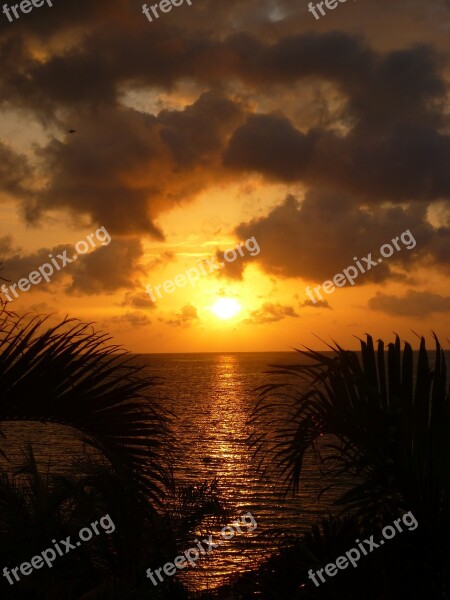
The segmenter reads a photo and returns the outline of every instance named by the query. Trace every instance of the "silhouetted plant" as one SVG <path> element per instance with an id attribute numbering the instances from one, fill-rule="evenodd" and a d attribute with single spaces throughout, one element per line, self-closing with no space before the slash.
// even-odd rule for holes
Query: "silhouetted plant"
<path id="1" fill-rule="evenodd" d="M 110 337 L 93 332 L 91 325 L 67 318 L 54 327 L 46 326 L 47 318 L 37 317 L 28 319 L 3 310 L 0 314 L 0 421 L 25 421 L 58 424 L 72 427 L 85 443 L 98 450 L 112 463 L 137 481 L 141 489 L 150 500 L 156 503 L 160 502 L 163 489 L 170 480 L 168 464 L 171 445 L 168 427 L 169 415 L 149 393 L 159 381 L 157 377 L 143 375 L 142 368 L 132 363 L 132 358 L 118 346 L 108 344 Z"/>
<path id="2" fill-rule="evenodd" d="M 140 493 L 134 480 L 126 477 L 109 464 L 84 458 L 74 464 L 73 471 L 65 475 L 40 472 L 32 451 L 29 447 L 20 465 L 11 475 L 0 471 L 0 565 L 15 567 L 52 546 L 51 540 L 64 540 L 69 534 L 73 544 L 78 538 L 78 532 L 96 520 L 100 533 L 62 557 L 58 557 L 51 570 L 45 567 L 11 586 L 4 579 L 0 580 L 1 597 L 19 599 L 31 597 L 80 599 L 94 598 L 111 599 L 146 598 L 151 590 L 155 598 L 168 599 L 185 592 L 180 584 L 171 578 L 155 591 L 144 574 L 149 565 L 160 566 L 177 555 L 176 536 L 169 523 Z M 110 516 L 116 530 L 107 534 L 97 523 L 106 514 Z"/>
<path id="3" fill-rule="evenodd" d="M 337 482 L 350 482 L 350 488 L 338 498 L 335 505 L 353 514 L 362 523 L 375 529 L 403 511 L 413 511 L 422 533 L 420 552 L 423 566 L 433 571 L 431 587 L 437 598 L 443 590 L 448 590 L 450 555 L 450 409 L 444 352 L 435 336 L 436 352 L 433 369 L 422 337 L 415 367 L 412 347 L 407 342 L 402 352 L 399 338 L 385 350 L 383 342 L 379 341 L 376 351 L 371 337 L 367 335 L 367 341 L 361 341 L 361 357 L 336 345 L 332 356 L 309 350 L 299 351 L 309 364 L 278 366 L 271 372 L 286 378 L 284 382 L 265 385 L 261 389 L 261 399 L 252 416 L 252 425 L 259 425 L 258 432 L 253 438 L 254 449 L 263 469 L 275 470 L 293 492 L 297 492 L 302 481 L 304 454 L 313 448 L 318 452 L 325 466 L 332 465 Z M 277 430 L 274 434 L 264 425 L 268 423 Z"/>

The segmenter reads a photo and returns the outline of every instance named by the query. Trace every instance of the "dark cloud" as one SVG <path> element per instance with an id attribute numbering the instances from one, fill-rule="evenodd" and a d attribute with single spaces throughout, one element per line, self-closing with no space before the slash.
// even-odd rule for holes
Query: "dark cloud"
<path id="1" fill-rule="evenodd" d="M 76 128 L 76 134 L 53 140 L 39 152 L 49 183 L 39 194 L 23 199 L 27 177 L 26 162 L 9 152 L 0 171 L 0 185 L 23 200 L 26 218 L 33 223 L 54 209 L 67 209 L 108 227 L 112 234 L 146 234 L 161 240 L 165 236 L 155 222 L 160 214 L 192 199 L 210 185 L 236 177 L 235 172 L 254 171 L 284 183 L 300 181 L 312 187 L 319 185 L 353 194 L 362 200 L 385 201 L 431 200 L 450 197 L 450 137 L 444 133 L 446 88 L 438 54 L 425 45 L 382 53 L 371 48 L 363 38 L 339 31 L 290 34 L 277 29 L 269 41 L 263 33 L 240 31 L 231 35 L 210 28 L 193 36 L 191 22 L 185 23 L 177 10 L 150 30 L 138 7 L 128 7 L 123 1 L 110 2 L 106 21 L 101 19 L 104 1 L 94 8 L 83 3 L 76 10 L 85 10 L 84 17 L 74 16 L 74 4 L 33 11 L 15 31 L 7 27 L 0 41 L 5 66 L 0 77 L 0 95 L 9 106 L 26 108 L 48 124 Z M 297 123 L 282 114 L 248 114 L 244 123 L 248 93 L 269 94 L 273 86 L 289 88 L 294 82 L 330 82 L 344 98 L 339 135 L 335 126 L 308 128 L 308 123 Z M 182 111 L 164 110 L 154 117 L 120 105 L 125 89 L 171 89 L 188 78 L 207 92 Z M 23 34 L 34 22 L 51 36 L 64 31 L 73 31 L 73 44 L 52 45 L 43 59 Z M 220 13 L 240 14 L 239 3 L 232 3 Z M 260 12 L 268 18 L 274 8 L 266 3 Z M 233 83 L 238 80 L 244 85 L 239 95 Z M 286 10 L 293 9 L 293 2 L 286 2 Z M 257 10 L 252 2 L 246 12 Z M 168 23 L 184 24 L 176 28 Z"/>
<path id="2" fill-rule="evenodd" d="M 313 77 L 322 78 L 349 86 L 373 69 L 375 55 L 367 46 L 362 38 L 337 31 L 319 33 L 309 32 L 283 36 L 275 42 L 269 44 L 244 32 L 240 32 L 226 39 L 224 47 L 233 54 L 234 62 L 228 61 L 233 68 L 243 79 L 259 85 L 291 83 L 297 80 Z"/>
<path id="3" fill-rule="evenodd" d="M 164 235 L 154 221 L 161 213 L 182 203 L 189 202 L 203 189 L 212 183 L 214 172 L 218 173 L 223 139 L 241 120 L 242 111 L 238 105 L 212 92 L 204 94 L 193 104 L 180 111 L 162 111 L 156 118 L 131 109 L 106 109 L 93 120 L 93 114 L 79 120 L 76 133 L 62 141 L 54 139 L 40 153 L 51 177 L 49 186 L 24 205 L 28 221 L 37 222 L 47 211 L 66 208 L 78 215 L 89 215 L 93 223 L 104 225 L 111 234 L 127 234 L 144 233 L 162 241 Z"/>
<path id="4" fill-rule="evenodd" d="M 374 297 L 369 300 L 368 305 L 370 309 L 380 311 L 395 316 L 424 318 L 437 313 L 450 313 L 450 297 L 424 291 L 409 290 L 401 297 L 385 294 L 378 292 Z"/>
<path id="5" fill-rule="evenodd" d="M 81 293 L 86 294 L 113 293 L 122 288 L 133 288 L 136 284 L 136 274 L 143 274 L 143 269 L 139 265 L 143 252 L 142 243 L 136 239 L 113 239 L 110 244 L 97 249 L 89 254 L 79 257 L 78 261 L 71 265 L 72 282 L 67 289 L 67 293 L 72 294 Z"/>
<path id="6" fill-rule="evenodd" d="M 27 254 L 13 253 L 7 252 L 7 256 L 2 265 L 3 269 L 2 274 L 6 279 L 12 283 L 16 283 L 23 278 L 27 278 L 31 272 L 37 271 L 39 267 L 46 264 L 50 264 L 54 272 L 50 275 L 51 279 L 48 284 L 44 279 L 36 286 L 32 286 L 27 294 L 32 290 L 36 288 L 42 291 L 49 291 L 50 286 L 54 285 L 60 279 L 62 275 L 70 275 L 72 269 L 70 268 L 76 264 L 72 262 L 63 269 L 57 270 L 51 262 L 50 254 L 55 258 L 59 255 L 67 251 L 67 256 L 71 257 L 73 253 L 73 248 L 67 245 L 59 245 L 52 248 L 41 248 L 33 253 Z M 57 259 L 58 265 L 62 266 L 62 261 Z"/>
<path id="7" fill-rule="evenodd" d="M 244 272 L 249 260 L 249 256 L 240 257 L 233 262 L 227 263 L 224 258 L 224 251 L 218 249 L 215 254 L 215 264 L 224 264 L 224 267 L 222 269 L 215 272 L 215 275 L 220 278 L 224 278 L 238 281 L 242 281 Z"/>
<path id="8" fill-rule="evenodd" d="M 56 315 L 57 311 L 56 307 L 49 304 L 45 302 L 40 302 L 35 304 L 31 304 L 27 309 L 29 311 L 36 314 L 41 315 L 50 315 L 48 314 Z"/>
<path id="9" fill-rule="evenodd" d="M 286 182 L 300 181 L 312 186 L 318 183 L 359 195 L 363 199 L 379 201 L 431 200 L 450 197 L 450 176 L 447 166 L 450 159 L 450 137 L 440 129 L 446 124 L 445 109 L 447 87 L 444 80 L 438 55 L 429 47 L 421 46 L 380 55 L 369 49 L 359 40 L 342 32 L 333 32 L 322 34 L 304 34 L 279 41 L 269 49 L 250 41 L 247 36 L 239 36 L 235 43 L 243 47 L 242 56 L 257 56 L 256 64 L 246 62 L 254 76 L 261 71 L 261 78 L 271 81 L 276 77 L 289 81 L 309 77 L 331 81 L 336 84 L 347 101 L 341 117 L 349 132 L 337 135 L 333 129 L 299 127 L 282 115 L 264 114 L 250 115 L 246 123 L 235 131 L 224 154 L 224 163 L 235 170 L 260 172 L 270 179 Z"/>
<path id="10" fill-rule="evenodd" d="M 308 307 L 312 308 L 323 309 L 332 309 L 327 300 L 317 300 L 313 302 L 313 301 L 308 299 L 301 303 L 300 304 L 300 308 Z"/>
<path id="11" fill-rule="evenodd" d="M 316 191 L 308 193 L 301 204 L 292 196 L 288 196 L 283 203 L 273 209 L 267 216 L 239 225 L 235 233 L 243 239 L 255 236 L 261 248 L 261 253 L 255 258 L 266 272 L 281 277 L 300 277 L 321 283 L 355 263 L 354 258 L 361 259 L 372 252 L 372 260 L 380 257 L 379 248 L 410 229 L 411 237 L 407 234 L 397 242 L 401 250 L 394 252 L 392 256 L 358 277 L 358 285 L 383 281 L 392 278 L 405 280 L 405 270 L 421 264 L 450 264 L 450 251 L 446 241 L 450 234 L 447 228 L 435 229 L 427 220 L 426 206 L 412 205 L 407 207 L 389 206 L 380 207 L 375 210 L 364 206 L 355 206 L 351 197 L 345 195 Z"/>
<path id="12" fill-rule="evenodd" d="M 152 310 L 156 307 L 156 303 L 152 301 L 148 293 L 144 292 L 127 292 L 121 305 L 122 306 L 130 306 L 136 309 L 147 310 Z"/>
<path id="13" fill-rule="evenodd" d="M 30 273 L 38 270 L 41 265 L 48 264 L 53 268 L 53 273 L 49 275 L 50 283 L 43 280 L 35 287 L 41 291 L 50 291 L 62 277 L 68 277 L 72 280 L 67 289 L 68 293 L 78 293 L 93 294 L 102 292 L 111 293 L 121 288 L 131 288 L 136 284 L 136 275 L 142 275 L 143 271 L 139 264 L 143 251 L 141 241 L 134 239 L 113 239 L 109 245 L 100 247 L 87 254 L 79 255 L 76 262 L 74 260 L 63 267 L 63 260 L 57 255 L 63 255 L 65 251 L 69 259 L 73 259 L 74 251 L 73 246 L 61 245 L 51 248 L 42 248 L 33 253 L 21 255 L 17 253 L 11 254 L 4 260 L 2 267 L 2 276 L 13 284 L 23 278 L 27 278 Z M 60 267 L 58 271 L 51 261 L 51 257 L 55 258 Z M 34 289 L 33 285 L 30 290 Z"/>
<path id="14" fill-rule="evenodd" d="M 340 31 L 295 33 L 299 18 L 298 0 L 202 2 L 202 6 L 185 7 L 150 25 L 139 8 L 124 0 L 58 0 L 53 8 L 36 9 L 11 25 L 4 18 L 0 25 L 0 96 L 4 105 L 38 118 L 52 137 L 36 154 L 40 164 L 32 172 L 26 157 L 0 145 L 0 192 L 18 201 L 28 222 L 34 224 L 56 210 L 68 211 L 76 222 L 81 218 L 106 227 L 113 236 L 147 235 L 160 240 L 165 238 L 157 219 L 164 213 L 189 202 L 208 187 L 235 181 L 247 172 L 257 172 L 270 181 L 305 184 L 310 190 L 301 205 L 292 196 L 265 216 L 237 227 L 241 240 L 255 235 L 263 250 L 255 259 L 267 272 L 282 277 L 305 277 L 321 282 L 382 245 L 409 228 L 418 242 L 414 251 L 402 250 L 358 279 L 358 284 L 405 278 L 406 269 L 417 265 L 438 266 L 449 271 L 449 226 L 434 229 L 427 221 L 427 208 L 433 200 L 450 200 L 450 141 L 446 103 L 448 58 L 425 44 L 387 50 L 384 44 L 370 46 L 365 38 Z M 98 293 L 133 287 L 143 249 L 138 241 L 125 238 L 82 258 L 69 270 L 73 278 L 69 293 Z M 288 102 L 297 86 L 306 89 L 326 83 L 341 100 L 325 123 L 318 117 L 324 107 L 316 106 L 309 119 L 301 119 L 303 98 Z M 154 95 L 163 90 L 184 97 L 199 97 L 181 110 L 163 110 L 152 115 L 124 106 L 126 91 L 141 91 L 142 105 L 154 106 Z M 49 259 L 45 248 L 25 257 L 4 244 L 10 258 L 4 265 L 15 281 Z M 229 264 L 219 275 L 241 280 L 248 256 Z M 271 112 L 271 95 L 277 92 L 282 110 Z M 144 300 L 139 295 L 127 297 L 131 307 Z M 177 318 L 180 323 L 190 315 L 187 308 Z M 78 131 L 73 135 L 60 135 L 71 126 Z M 274 11 L 284 15 L 279 22 L 270 18 Z M 34 177 L 42 184 L 36 194 Z"/>
<path id="15" fill-rule="evenodd" d="M 8 146 L 0 142 L 0 192 L 18 198 L 27 198 L 31 195 L 27 187 L 31 182 L 32 173 L 27 161 L 26 157 L 15 152 Z"/>
<path id="16" fill-rule="evenodd" d="M 360 126 L 343 137 L 326 130 L 312 129 L 305 134 L 300 131 L 286 118 L 274 115 L 251 115 L 245 124 L 236 130 L 224 155 L 224 164 L 235 170 L 261 173 L 269 179 L 289 183 L 297 181 L 313 186 L 318 185 L 329 187 L 359 196 L 362 201 L 429 201 L 445 198 L 450 200 L 450 173 L 447 167 L 450 160 L 450 137 L 425 124 L 417 123 L 405 124 L 400 122 L 385 130 L 375 128 L 373 123 L 368 126 Z"/>
<path id="17" fill-rule="evenodd" d="M 183 306 L 179 312 L 175 314 L 175 318 L 166 320 L 163 321 L 170 326 L 179 327 L 185 327 L 189 326 L 199 318 L 198 316 L 197 309 L 193 305 L 190 304 Z"/>
<path id="18" fill-rule="evenodd" d="M 411 48 L 389 52 L 385 56 L 374 55 L 371 68 L 360 74 L 357 84 L 353 82 L 348 90 L 350 101 L 349 111 L 361 119 L 361 123 L 386 130 L 392 125 L 403 123 L 413 124 L 418 122 L 436 126 L 444 124 L 443 111 L 445 105 L 447 86 L 441 72 L 442 63 L 438 54 L 432 47 L 417 44 Z"/>
<path id="19" fill-rule="evenodd" d="M 93 122 L 84 121 L 76 134 L 67 137 L 64 142 L 54 139 L 41 153 L 52 176 L 51 183 L 33 202 L 26 203 L 27 220 L 37 221 L 45 210 L 68 208 L 73 212 L 90 215 L 93 222 L 106 226 L 110 233 L 144 231 L 162 240 L 162 234 L 152 222 L 147 205 L 147 195 L 158 190 L 155 185 L 132 183 L 131 178 L 146 175 L 152 160 L 156 160 L 158 153 L 154 120 L 134 111 L 124 110 L 115 112 L 103 113 Z"/>
<path id="20" fill-rule="evenodd" d="M 5 256 L 13 254 L 15 250 L 14 251 L 13 244 L 13 240 L 12 236 L 10 234 L 0 237 L 0 257 L 5 257 Z"/>
<path id="21" fill-rule="evenodd" d="M 87 31 L 108 22 L 109 26 L 114 26 L 114 23 L 122 23 L 123 27 L 136 12 L 126 0 L 99 0 L 94 4 L 88 0 L 62 0 L 58 2 L 54 1 L 51 8 L 45 3 L 43 7 L 33 9 L 26 15 L 19 12 L 21 16 L 19 20 L 14 20 L 11 24 L 3 15 L 0 24 L 0 34 L 8 40 L 11 35 L 37 38 L 41 41 L 50 41 L 53 36 L 59 32 L 77 31 L 82 27 Z"/>
<path id="22" fill-rule="evenodd" d="M 137 328 L 143 327 L 147 326 L 151 324 L 151 319 L 144 313 L 140 311 L 130 311 L 120 316 L 111 317 L 111 321 L 117 323 L 123 323 L 132 327 Z"/>
<path id="23" fill-rule="evenodd" d="M 234 247 L 223 250 L 217 250 L 215 254 L 216 265 L 224 265 L 222 269 L 215 271 L 216 277 L 240 281 L 243 279 L 243 274 L 248 264 L 252 262 L 261 251 L 256 239 L 250 239 L 237 243 Z"/>
<path id="24" fill-rule="evenodd" d="M 153 258 L 145 264 L 145 268 L 151 271 L 152 270 L 158 267 L 165 266 L 172 262 L 176 261 L 176 255 L 171 251 L 165 251 Z"/>
<path id="25" fill-rule="evenodd" d="M 305 135 L 295 129 L 287 118 L 271 115 L 251 115 L 245 124 L 235 132 L 224 156 L 225 165 L 239 169 L 262 172 L 273 178 L 288 182 L 300 179 L 304 176 L 306 167 L 311 158 L 316 141 L 316 136 L 314 132 Z"/>
<path id="26" fill-rule="evenodd" d="M 293 307 L 277 303 L 265 302 L 260 308 L 250 312 L 250 317 L 244 320 L 244 323 L 251 324 L 259 324 L 272 323 L 280 321 L 287 317 L 297 317 L 299 316 L 295 311 Z"/>
<path id="27" fill-rule="evenodd" d="M 269 45 L 244 33 L 237 34 L 227 39 L 225 45 L 235 55 L 235 61 L 228 61 L 241 76 L 255 84 L 266 86 L 272 83 L 289 85 L 295 81 L 312 79 L 328 81 L 336 85 L 348 101 L 346 114 L 358 127 L 370 125 L 386 129 L 394 123 L 405 122 L 412 124 L 418 121 L 435 125 L 443 122 L 443 110 L 446 97 L 446 84 L 441 72 L 442 65 L 439 54 L 429 46 L 419 45 L 382 54 L 370 48 L 364 38 L 341 31 L 322 32 L 309 32 L 283 37 Z"/>
<path id="28" fill-rule="evenodd" d="M 161 125 L 160 136 L 169 148 L 178 168 L 188 168 L 205 162 L 211 154 L 216 155 L 222 149 L 224 137 L 242 120 L 242 109 L 236 104 L 230 100 L 212 93 L 206 93 L 201 95 L 195 104 L 186 107 L 184 111 L 161 111 L 158 116 L 158 121 Z"/>

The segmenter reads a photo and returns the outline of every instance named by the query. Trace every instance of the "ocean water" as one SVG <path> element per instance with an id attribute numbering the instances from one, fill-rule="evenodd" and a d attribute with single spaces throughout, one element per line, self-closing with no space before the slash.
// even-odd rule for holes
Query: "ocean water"
<path id="1" fill-rule="evenodd" d="M 220 495 L 235 518 L 250 511 L 259 525 L 253 532 L 237 535 L 199 561 L 196 568 L 183 571 L 182 576 L 189 588 L 198 590 L 211 589 L 225 583 L 232 583 L 236 574 L 255 567 L 271 555 L 276 548 L 276 542 L 269 534 L 272 529 L 303 532 L 327 510 L 332 494 L 325 496 L 318 503 L 318 493 L 324 482 L 313 454 L 306 458 L 304 485 L 298 497 L 285 496 L 286 489 L 275 476 L 262 481 L 258 469 L 258 461 L 248 441 L 250 430 L 247 422 L 259 397 L 258 387 L 276 379 L 267 373 L 270 364 L 297 364 L 305 361 L 297 352 L 281 353 L 188 354 L 139 356 L 148 373 L 165 376 L 164 393 L 168 395 L 167 406 L 177 417 L 176 434 L 181 447 L 176 462 L 175 476 L 180 485 L 218 479 Z M 215 531 L 213 539 L 219 534 Z"/>
<path id="2" fill-rule="evenodd" d="M 259 396 L 255 388 L 267 383 L 276 381 L 276 376 L 267 373 L 273 364 L 297 364 L 306 360 L 297 353 L 253 353 L 136 355 L 135 359 L 147 373 L 164 378 L 159 393 L 165 406 L 175 415 L 174 430 L 178 443 L 174 473 L 177 483 L 185 486 L 218 479 L 220 495 L 234 519 L 250 510 L 257 523 L 255 531 L 238 534 L 198 561 L 196 567 L 183 570 L 178 575 L 191 590 L 198 591 L 215 588 L 234 581 L 236 575 L 256 567 L 273 553 L 277 544 L 270 532 L 274 529 L 289 532 L 304 532 L 327 511 L 335 492 L 330 492 L 318 499 L 318 493 L 328 482 L 321 475 L 317 458 L 311 453 L 305 459 L 303 485 L 297 497 L 284 496 L 285 488 L 275 475 L 261 480 L 258 463 L 250 446 L 248 420 Z M 55 470 L 64 471 L 80 448 L 70 431 L 56 427 L 11 423 L 2 428 L 7 438 L 0 441 L 0 449 L 7 452 L 12 463 L 18 459 L 21 447 L 29 439 L 40 461 Z M 205 523 L 195 532 L 199 540 L 212 534 L 215 542 L 219 539 L 220 526 L 215 529 Z"/>

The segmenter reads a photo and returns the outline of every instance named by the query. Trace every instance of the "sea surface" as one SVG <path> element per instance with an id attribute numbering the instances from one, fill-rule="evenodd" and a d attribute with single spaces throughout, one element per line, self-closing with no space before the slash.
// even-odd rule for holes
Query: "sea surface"
<path id="1" fill-rule="evenodd" d="M 305 483 L 299 497 L 286 496 L 286 488 L 274 477 L 261 481 L 258 460 L 250 446 L 248 421 L 259 396 L 258 387 L 276 379 L 267 373 L 271 364 L 297 364 L 305 361 L 298 353 L 259 353 L 147 355 L 139 357 L 148 366 L 148 373 L 161 375 L 166 378 L 164 390 L 168 397 L 167 405 L 177 416 L 176 434 L 182 445 L 176 465 L 175 475 L 178 482 L 186 485 L 218 478 L 220 494 L 235 517 L 251 511 L 258 525 L 254 532 L 237 535 L 197 563 L 197 568 L 183 572 L 188 587 L 199 590 L 211 589 L 225 583 L 232 583 L 236 574 L 255 567 L 272 554 L 276 547 L 276 541 L 269 535 L 272 529 L 303 532 L 327 510 L 327 502 L 325 498 L 319 504 L 317 497 L 323 481 L 314 457 L 309 456 L 305 464 Z"/>
<path id="2" fill-rule="evenodd" d="M 180 572 L 181 580 L 193 591 L 211 590 L 225 584 L 232 584 L 238 574 L 256 567 L 273 553 L 277 544 L 271 533 L 274 529 L 287 532 L 303 532 L 328 511 L 334 492 L 329 492 L 318 499 L 319 490 L 328 483 L 321 474 L 317 458 L 312 453 L 306 456 L 302 488 L 297 496 L 285 495 L 286 490 L 275 474 L 268 478 L 261 479 L 258 462 L 250 445 L 248 420 L 259 397 L 258 386 L 279 380 L 279 376 L 269 374 L 270 365 L 305 363 L 305 359 L 296 352 L 283 353 L 232 353 L 136 355 L 135 360 L 145 368 L 146 374 L 162 376 L 163 382 L 158 392 L 164 405 L 175 414 L 174 430 L 178 443 L 175 465 L 175 479 L 179 485 L 199 484 L 217 479 L 220 495 L 234 520 L 250 510 L 258 525 L 254 531 L 238 534 L 198 561 L 196 567 Z M 0 442 L 0 449 L 6 450 L 13 463 L 18 459 L 21 444 L 30 438 L 41 463 L 63 470 L 69 465 L 73 456 L 79 449 L 68 432 L 46 426 L 7 424 L 3 431 L 8 437 Z M 208 531 L 217 542 L 220 529 Z M 199 540 L 207 531 L 200 527 L 196 534 Z"/>

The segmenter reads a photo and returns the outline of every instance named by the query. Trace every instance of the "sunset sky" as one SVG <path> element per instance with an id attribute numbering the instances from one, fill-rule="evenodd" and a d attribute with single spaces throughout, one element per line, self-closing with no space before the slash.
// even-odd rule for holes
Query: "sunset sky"
<path id="1" fill-rule="evenodd" d="M 72 256 L 75 243 L 104 226 L 112 242 L 94 248 L 45 282 L 35 285 L 7 306 L 14 311 L 77 317 L 91 322 L 133 352 L 280 351 L 305 345 L 320 349 L 333 339 L 352 349 L 366 332 L 390 341 L 394 332 L 415 343 L 414 331 L 428 336 L 433 329 L 448 348 L 450 316 L 450 123 L 449 119 L 450 39 L 450 0 L 347 0 L 316 21 L 304 0 L 193 0 L 150 22 L 142 12 L 142 2 L 127 0 L 53 0 L 53 7 L 45 5 L 11 22 L 0 12 L 0 97 L 3 105 L 0 120 L 0 260 L 9 286 L 65 250 Z M 379 257 L 379 248 L 409 229 L 417 244 L 410 251 L 404 247 L 367 272 L 314 305 L 304 288 L 320 285 L 370 253 Z M 223 252 L 254 237 L 261 251 L 252 257 L 247 250 L 232 263 L 152 302 L 146 289 L 199 266 L 201 259 L 223 261 Z"/>

